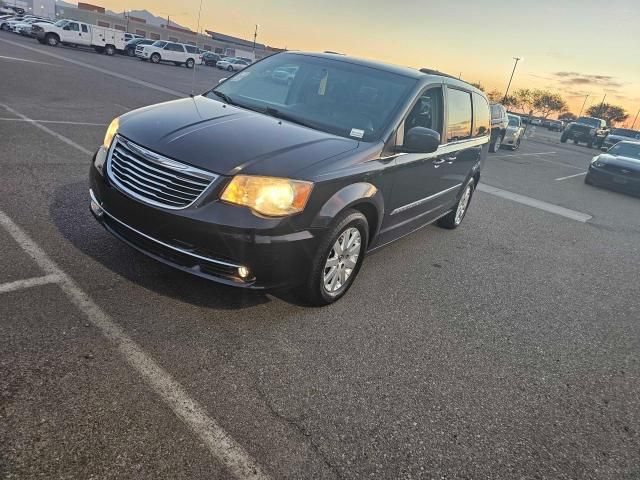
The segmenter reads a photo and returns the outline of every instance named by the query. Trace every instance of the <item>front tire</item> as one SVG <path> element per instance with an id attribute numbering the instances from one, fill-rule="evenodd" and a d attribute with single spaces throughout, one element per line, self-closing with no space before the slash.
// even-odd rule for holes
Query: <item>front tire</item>
<path id="1" fill-rule="evenodd" d="M 461 224 L 469 208 L 475 188 L 475 180 L 472 178 L 466 185 L 460 198 L 452 211 L 437 222 L 440 227 L 447 229 L 455 229 Z"/>
<path id="2" fill-rule="evenodd" d="M 562 143 L 566 143 L 568 139 L 568 135 L 563 135 L 565 134 L 561 135 L 560 142 Z"/>
<path id="3" fill-rule="evenodd" d="M 230 64 L 227 68 L 227 69 L 229 72 L 233 72 L 234 71 L 232 66 Z"/>
<path id="4" fill-rule="evenodd" d="M 55 47 L 59 45 L 59 39 L 57 35 L 51 33 L 46 35 L 45 40 L 48 46 Z"/>
<path id="5" fill-rule="evenodd" d="M 160 54 L 156 53 L 155 53 L 151 55 L 150 60 L 152 63 L 157 64 L 159 63 L 161 59 Z"/>
<path id="6" fill-rule="evenodd" d="M 344 296 L 355 280 L 364 259 L 367 246 L 369 226 L 366 218 L 362 213 L 356 210 L 348 209 L 338 216 L 320 244 L 313 259 L 308 279 L 297 291 L 302 300 L 311 305 L 320 306 L 331 304 Z"/>

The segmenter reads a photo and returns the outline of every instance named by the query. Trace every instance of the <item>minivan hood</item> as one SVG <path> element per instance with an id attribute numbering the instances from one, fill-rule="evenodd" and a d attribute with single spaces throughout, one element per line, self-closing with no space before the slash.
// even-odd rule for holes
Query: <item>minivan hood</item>
<path id="1" fill-rule="evenodd" d="M 357 148 L 358 141 L 322 132 L 203 97 L 199 96 L 154 105 L 127 113 L 120 118 L 119 134 L 144 147 L 170 158 L 223 175 L 231 175 L 241 172 L 269 176 L 291 176 L 315 163 Z"/>

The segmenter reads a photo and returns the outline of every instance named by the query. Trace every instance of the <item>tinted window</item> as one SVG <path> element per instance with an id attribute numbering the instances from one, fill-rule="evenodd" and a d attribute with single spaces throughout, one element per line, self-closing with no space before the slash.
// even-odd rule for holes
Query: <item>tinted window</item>
<path id="1" fill-rule="evenodd" d="M 85 25 L 80 26 L 82 27 L 82 32 L 87 33 L 88 33 L 88 27 Z"/>
<path id="2" fill-rule="evenodd" d="M 447 102 L 447 141 L 450 142 L 466 139 L 471 136 L 472 111 L 471 98 L 471 94 L 460 90 L 449 88 Z"/>
<path id="3" fill-rule="evenodd" d="M 69 25 L 70 30 L 75 31 L 79 31 L 79 24 L 77 23 L 69 23 L 68 27 Z"/>
<path id="4" fill-rule="evenodd" d="M 197 52 L 197 48 L 193 46 L 185 45 L 187 52 L 191 53 L 195 53 Z"/>
<path id="5" fill-rule="evenodd" d="M 297 54 L 278 54 L 251 65 L 215 88 L 230 97 L 232 101 L 244 107 L 263 111 L 267 108 L 277 109 L 281 113 L 307 124 L 317 129 L 346 137 L 371 141 L 378 139 L 388 126 L 392 117 L 417 80 L 389 72 L 341 61 Z M 283 67 L 297 68 L 293 82 L 284 81 L 274 72 Z M 208 97 L 219 100 L 216 95 L 209 93 Z"/>
<path id="6" fill-rule="evenodd" d="M 489 134 L 490 130 L 490 111 L 488 102 L 483 96 L 473 93 L 472 95 L 473 99 L 474 127 L 474 137 L 483 136 Z"/>
<path id="7" fill-rule="evenodd" d="M 443 96 L 441 87 L 426 89 L 418 99 L 416 103 L 412 108 L 405 120 L 404 125 L 404 132 L 405 134 L 414 127 L 421 127 L 430 129 L 442 134 L 443 104 Z"/>
<path id="8" fill-rule="evenodd" d="M 152 46 L 156 47 L 161 48 L 165 47 L 167 44 L 167 42 L 163 41 L 157 41 L 153 43 Z"/>
<path id="9" fill-rule="evenodd" d="M 587 117 L 580 117 L 575 121 L 578 123 L 588 125 L 596 128 L 600 127 L 600 120 L 595 118 Z"/>
<path id="10" fill-rule="evenodd" d="M 176 52 L 184 52 L 184 50 L 183 46 L 179 44 L 171 43 L 166 47 L 168 50 Z"/>
<path id="11" fill-rule="evenodd" d="M 640 160 L 640 144 L 637 144 L 621 142 L 611 148 L 608 153 L 615 155 L 623 156 L 635 159 Z"/>

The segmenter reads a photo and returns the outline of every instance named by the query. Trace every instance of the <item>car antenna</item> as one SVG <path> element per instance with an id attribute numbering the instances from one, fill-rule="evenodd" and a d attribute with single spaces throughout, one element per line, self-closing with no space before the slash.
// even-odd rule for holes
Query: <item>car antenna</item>
<path id="1" fill-rule="evenodd" d="M 192 77 L 192 90 L 190 95 L 192 99 L 195 95 L 195 85 L 196 69 L 196 65 L 194 61 L 194 65 Z M 196 39 L 198 34 L 200 30 L 200 26 L 202 7 L 203 0 L 200 0 L 200 3 L 198 17 L 196 35 Z M 197 41 L 196 42 L 196 53 L 198 52 Z"/>

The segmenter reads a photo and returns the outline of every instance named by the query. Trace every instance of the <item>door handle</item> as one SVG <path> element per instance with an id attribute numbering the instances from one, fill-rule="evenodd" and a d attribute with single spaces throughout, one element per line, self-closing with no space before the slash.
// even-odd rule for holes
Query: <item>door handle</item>
<path id="1" fill-rule="evenodd" d="M 437 166 L 442 165 L 445 161 L 445 159 L 437 159 L 437 160 L 432 161 L 433 165 Z"/>

